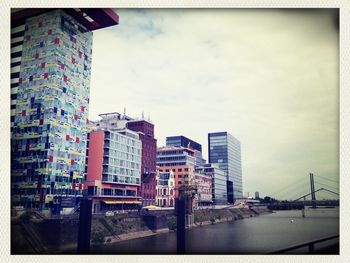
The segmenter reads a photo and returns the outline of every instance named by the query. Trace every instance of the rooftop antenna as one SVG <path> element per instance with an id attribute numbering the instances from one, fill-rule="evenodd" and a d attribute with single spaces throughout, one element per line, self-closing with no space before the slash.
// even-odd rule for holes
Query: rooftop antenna
<path id="1" fill-rule="evenodd" d="M 150 113 L 148 116 L 148 121 L 150 121 Z"/>
<path id="2" fill-rule="evenodd" d="M 144 119 L 144 111 L 142 111 L 142 119 Z"/>
<path id="3" fill-rule="evenodd" d="M 124 113 L 123 111 L 125 117 L 126 115 L 126 107 L 124 105 Z"/>

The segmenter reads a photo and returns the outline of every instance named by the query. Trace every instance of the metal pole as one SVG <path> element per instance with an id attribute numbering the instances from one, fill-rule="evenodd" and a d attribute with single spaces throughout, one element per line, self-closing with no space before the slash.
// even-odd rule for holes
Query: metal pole
<path id="1" fill-rule="evenodd" d="M 310 173 L 310 180 L 311 194 L 312 204 L 312 208 L 316 208 L 316 205 L 315 200 L 316 202 L 315 193 L 314 182 L 313 175 L 314 174 Z"/>
<path id="2" fill-rule="evenodd" d="M 316 202 L 315 191 L 314 180 L 314 176 L 315 175 L 311 174 L 312 182 L 312 189 L 313 187 L 312 196 L 312 207 L 315 208 L 316 208 Z"/>
<path id="3" fill-rule="evenodd" d="M 77 253 L 82 254 L 89 254 L 90 250 L 91 225 L 92 213 L 92 201 L 91 197 L 86 199 L 81 199 L 80 202 L 80 206 L 79 225 L 78 240 L 77 249 Z"/>

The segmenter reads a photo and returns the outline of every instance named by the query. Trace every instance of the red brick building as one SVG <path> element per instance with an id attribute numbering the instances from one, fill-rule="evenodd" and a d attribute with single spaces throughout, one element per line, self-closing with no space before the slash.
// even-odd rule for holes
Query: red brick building
<path id="1" fill-rule="evenodd" d="M 139 139 L 141 140 L 142 144 L 141 172 L 141 194 L 143 206 L 152 205 L 156 204 L 156 161 L 157 145 L 157 141 L 154 137 L 154 124 L 143 119 L 141 120 L 131 120 L 127 122 L 126 127 L 130 130 L 132 130 L 139 133 Z"/>

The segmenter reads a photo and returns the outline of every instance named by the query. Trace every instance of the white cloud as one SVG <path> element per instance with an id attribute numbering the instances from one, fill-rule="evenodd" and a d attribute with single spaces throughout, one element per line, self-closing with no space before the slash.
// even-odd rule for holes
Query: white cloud
<path id="1" fill-rule="evenodd" d="M 98 113 L 120 111 L 126 106 L 128 115 L 139 116 L 143 110 L 155 123 L 159 146 L 165 143 L 165 136 L 182 134 L 203 144 L 204 155 L 207 155 L 207 132 L 227 130 L 241 141 L 244 190 L 252 192 L 259 191 L 263 196 L 306 178 L 311 171 L 336 180 L 338 176 L 338 33 L 333 24 L 331 13 L 326 10 L 317 11 L 253 10 L 173 10 L 159 9 L 141 10 L 119 9 L 120 24 L 112 28 L 96 31 L 94 35 L 90 114 L 90 118 L 95 119 Z"/>

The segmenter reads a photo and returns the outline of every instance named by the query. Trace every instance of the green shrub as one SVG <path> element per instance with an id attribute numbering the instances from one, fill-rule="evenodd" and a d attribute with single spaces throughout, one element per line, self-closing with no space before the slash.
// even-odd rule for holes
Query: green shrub
<path id="1" fill-rule="evenodd" d="M 195 210 L 194 217 L 194 222 L 197 223 L 201 222 L 208 221 L 210 216 L 210 212 L 209 214 L 208 211 L 201 210 L 197 210 L 196 212 Z"/>

